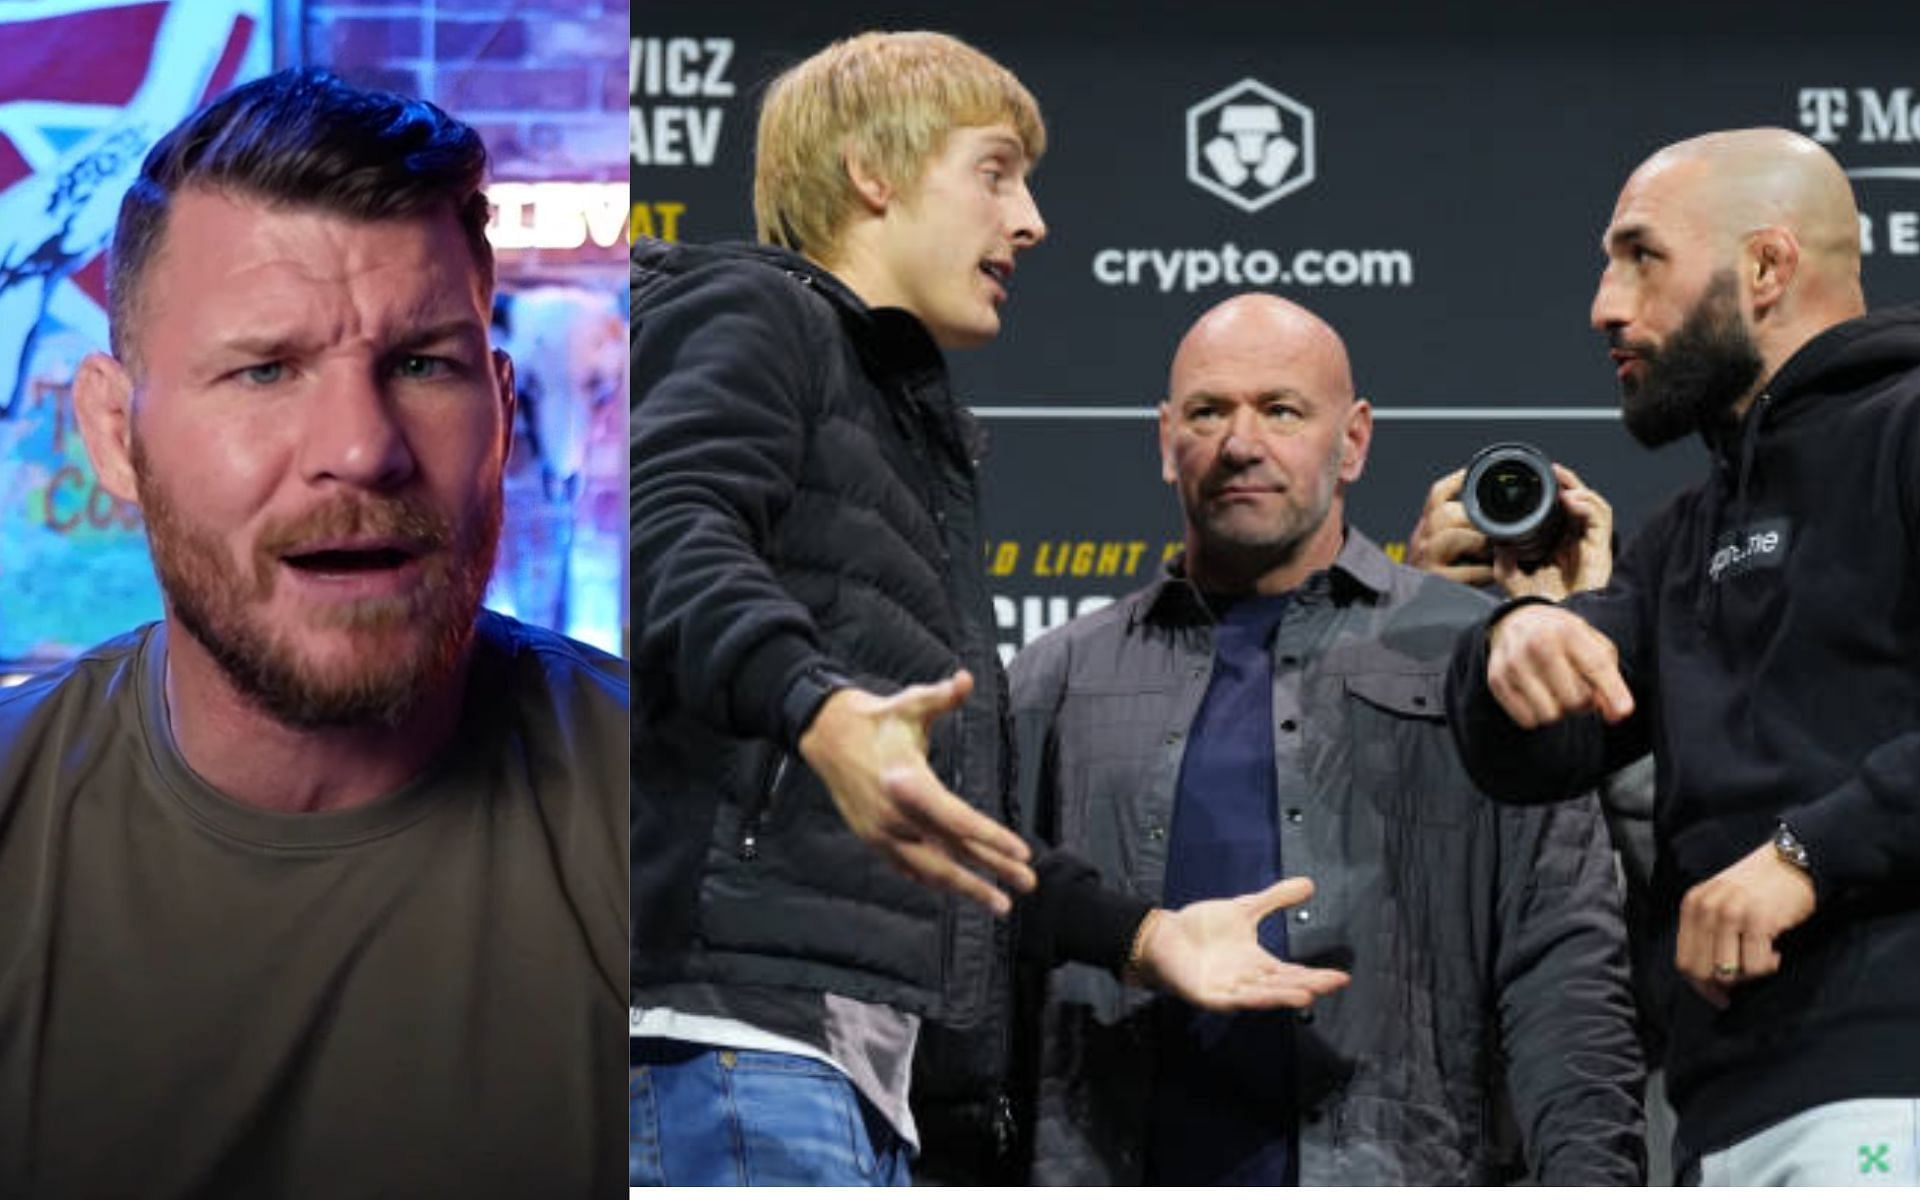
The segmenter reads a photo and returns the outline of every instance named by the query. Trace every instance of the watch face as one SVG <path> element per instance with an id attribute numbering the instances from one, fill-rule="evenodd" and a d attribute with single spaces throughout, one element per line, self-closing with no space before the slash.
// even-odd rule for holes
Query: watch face
<path id="1" fill-rule="evenodd" d="M 1804 847 L 1790 829 L 1783 825 L 1776 830 L 1773 840 L 1773 844 L 1779 854 L 1794 865 L 1804 870 L 1809 869 L 1808 855 Z"/>

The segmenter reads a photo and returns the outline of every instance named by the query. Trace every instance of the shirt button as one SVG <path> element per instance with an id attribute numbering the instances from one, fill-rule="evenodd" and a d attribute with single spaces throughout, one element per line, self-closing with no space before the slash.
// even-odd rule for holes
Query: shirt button
<path id="1" fill-rule="evenodd" d="M 1311 922 L 1311 912 L 1307 909 L 1296 909 L 1293 915 L 1295 923 L 1304 925 Z"/>
<path id="2" fill-rule="evenodd" d="M 1424 708 L 1428 704 L 1425 696 L 1417 695 L 1412 698 L 1413 705 L 1418 708 Z"/>
<path id="3" fill-rule="evenodd" d="M 1299 661 L 1298 657 L 1294 655 L 1288 654 L 1282 656 L 1280 660 L 1282 666 L 1293 667 L 1298 665 Z"/>
<path id="4" fill-rule="evenodd" d="M 1305 1008 L 1297 1011 L 1297 1019 L 1299 1024 L 1304 1025 L 1312 1025 L 1315 1019 L 1312 1008 Z"/>
<path id="5" fill-rule="evenodd" d="M 1283 731 L 1292 732 L 1298 728 L 1297 723 L 1294 719 L 1288 718 L 1281 721 L 1280 726 Z"/>
<path id="6" fill-rule="evenodd" d="M 1156 824 L 1149 827 L 1148 834 L 1151 840 L 1157 841 L 1164 840 L 1166 833 L 1164 826 Z"/>
<path id="7" fill-rule="evenodd" d="M 1181 733 L 1177 732 L 1169 732 L 1165 737 L 1165 744 L 1169 746 L 1178 745 L 1181 739 Z"/>
<path id="8" fill-rule="evenodd" d="M 1286 810 L 1285 816 L 1287 821 L 1292 824 L 1299 824 L 1303 822 L 1304 818 L 1304 811 L 1298 808 L 1290 808 Z"/>

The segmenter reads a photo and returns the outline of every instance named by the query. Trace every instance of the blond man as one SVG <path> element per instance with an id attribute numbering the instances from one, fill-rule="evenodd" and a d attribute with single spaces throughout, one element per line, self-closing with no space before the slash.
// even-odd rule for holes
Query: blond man
<path id="1" fill-rule="evenodd" d="M 1002 1077 L 1009 944 L 1045 964 L 1069 958 L 1131 973 L 1207 1007 L 1303 1005 L 1345 976 L 1284 965 L 1257 947 L 1258 917 L 1306 894 L 1304 880 L 1168 914 L 1099 888 L 1087 866 L 1031 849 L 1005 826 L 1012 772 L 978 515 L 975 422 L 949 390 L 944 351 L 984 344 L 998 333 L 1017 258 L 1047 234 L 1027 179 L 1046 142 L 1036 102 L 1012 74 L 976 49 L 939 33 L 866 34 L 827 47 L 774 82 L 762 107 L 755 190 L 760 246 L 675 247 L 643 242 L 634 249 L 633 535 L 636 657 L 642 682 L 634 736 L 634 921 L 630 1181 L 641 1184 L 902 1184 L 921 1131 L 907 1101 L 923 1020 L 976 1031 L 953 1046 L 956 1125 L 928 1138 L 979 1168 L 1006 1157 L 1013 1141 Z M 1014 926 L 994 922 L 1028 891 Z"/>

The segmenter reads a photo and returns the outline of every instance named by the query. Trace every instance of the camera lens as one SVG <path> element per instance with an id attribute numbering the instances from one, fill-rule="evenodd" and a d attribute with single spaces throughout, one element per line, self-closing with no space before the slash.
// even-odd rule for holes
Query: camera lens
<path id="1" fill-rule="evenodd" d="M 1544 490 L 1542 479 L 1529 465 L 1515 460 L 1503 460 L 1491 466 L 1480 478 L 1476 493 L 1481 510 L 1497 523 L 1508 524 L 1523 520 L 1537 509 Z"/>
<path id="2" fill-rule="evenodd" d="M 1536 447 L 1522 443 L 1500 443 L 1486 447 L 1474 456 L 1468 467 L 1462 497 L 1469 520 L 1495 544 L 1513 549 L 1524 564 L 1542 561 L 1551 555 L 1564 530 L 1564 519 L 1550 459 Z"/>

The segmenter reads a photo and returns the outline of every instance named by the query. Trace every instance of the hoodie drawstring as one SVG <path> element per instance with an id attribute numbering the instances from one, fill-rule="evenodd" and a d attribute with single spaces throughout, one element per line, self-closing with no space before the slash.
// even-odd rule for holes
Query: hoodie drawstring
<path id="1" fill-rule="evenodd" d="M 1772 400 L 1771 392 L 1762 392 L 1747 415 L 1741 434 L 1741 441 L 1730 524 L 1726 528 L 1737 544 L 1745 541 L 1750 513 L 1749 487 L 1759 434 Z M 1708 585 L 1711 593 L 1708 615 L 1708 627 L 1717 626 L 1720 613 L 1722 584 L 1710 576 Z M 1718 553 L 1724 543 L 1717 542 L 1708 549 L 1710 558 Z"/>
<path id="2" fill-rule="evenodd" d="M 1735 504 L 1736 530 L 1743 531 L 1749 515 L 1748 487 L 1757 445 L 1759 431 L 1772 400 L 1771 393 L 1762 393 L 1758 398 L 1746 427 L 1743 431 L 1739 471 L 1737 476 Z"/>

